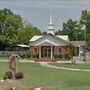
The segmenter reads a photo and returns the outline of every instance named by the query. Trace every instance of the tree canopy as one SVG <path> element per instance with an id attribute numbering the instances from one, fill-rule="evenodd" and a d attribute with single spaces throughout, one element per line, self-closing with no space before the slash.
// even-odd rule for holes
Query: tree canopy
<path id="1" fill-rule="evenodd" d="M 26 23 L 28 24 L 24 24 L 23 21 L 22 17 L 19 15 L 13 13 L 10 9 L 5 8 L 1 10 L 0 11 L 0 46 L 4 48 L 7 46 L 16 44 L 20 43 L 25 44 L 29 43 L 29 39 L 33 36 L 39 34 L 41 34 L 40 30 L 36 27 L 33 27 L 33 25 Z"/>
<path id="2" fill-rule="evenodd" d="M 41 31 L 36 27 L 35 27 L 29 23 L 24 23 L 24 22 L 21 16 L 14 13 L 9 9 L 5 8 L 3 9 L 1 9 L 0 12 L 0 45 L 1 49 L 5 48 L 6 46 L 18 44 L 28 44 L 30 39 L 35 35 L 41 35 Z M 86 37 L 87 45 L 90 46 L 90 11 L 86 10 L 82 10 L 80 18 L 81 19 L 77 21 L 72 19 L 67 20 L 67 22 L 63 22 L 63 28 L 61 31 L 60 29 L 57 31 L 56 32 L 57 35 L 68 35 L 70 40 L 72 41 L 79 40 L 77 41 L 85 40 L 85 30 L 86 32 Z M 46 32 L 42 32 L 43 35 L 46 35 Z M 86 26 L 85 27 L 85 28 L 82 27 Z"/>
<path id="3" fill-rule="evenodd" d="M 56 31 L 56 34 L 61 35 L 68 35 L 70 40 L 72 41 L 76 41 L 74 40 L 78 41 L 82 41 L 83 40 L 84 42 L 85 38 L 85 33 L 86 35 L 86 41 L 88 46 L 90 47 L 90 11 L 86 10 L 82 10 L 80 18 L 81 19 L 77 21 L 72 19 L 67 20 L 67 22 L 63 22 L 63 29 L 61 30 Z"/>

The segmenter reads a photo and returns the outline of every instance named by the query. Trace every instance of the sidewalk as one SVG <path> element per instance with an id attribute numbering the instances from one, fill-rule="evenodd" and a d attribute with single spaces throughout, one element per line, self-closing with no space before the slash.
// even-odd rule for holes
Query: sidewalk
<path id="1" fill-rule="evenodd" d="M 56 66 L 48 64 L 48 63 L 41 62 L 40 65 L 44 67 L 56 69 L 59 69 L 71 71 L 79 71 L 90 72 L 90 70 L 89 69 L 85 69 L 73 68 L 61 67 Z"/>

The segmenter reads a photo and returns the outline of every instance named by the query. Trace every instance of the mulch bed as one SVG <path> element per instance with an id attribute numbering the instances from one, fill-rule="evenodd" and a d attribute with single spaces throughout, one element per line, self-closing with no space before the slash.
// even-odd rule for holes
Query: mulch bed
<path id="1" fill-rule="evenodd" d="M 32 88 L 28 87 L 25 87 L 25 86 L 21 84 L 20 80 L 15 80 L 17 79 L 11 80 L 13 79 L 8 79 L 6 80 L 2 81 L 4 82 L 0 82 L 0 90 L 13 90 L 13 89 L 10 88 L 15 87 L 17 88 L 15 89 L 14 90 L 35 90 L 35 88 L 40 88 L 38 87 L 30 87 Z M 47 90 L 46 87 L 41 87 L 41 89 L 39 90 Z"/>

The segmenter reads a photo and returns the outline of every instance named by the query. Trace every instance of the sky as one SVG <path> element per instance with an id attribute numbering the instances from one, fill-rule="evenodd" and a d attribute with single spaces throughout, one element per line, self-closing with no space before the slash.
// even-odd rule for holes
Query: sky
<path id="1" fill-rule="evenodd" d="M 81 15 L 81 11 L 85 9 L 90 10 L 90 0 L 0 0 L 0 9 L 7 8 L 12 10 L 10 11 L 12 11 L 17 14 L 22 15 L 20 16 L 24 19 L 22 20 L 30 23 L 34 25 L 32 26 L 35 26 L 41 30 L 41 31 L 45 31 L 47 30 L 49 21 L 50 13 L 52 13 L 53 22 L 55 30 L 56 32 L 59 29 L 63 30 L 62 29 L 62 25 L 64 21 L 65 23 L 68 19 L 79 20 L 79 19 Z"/>

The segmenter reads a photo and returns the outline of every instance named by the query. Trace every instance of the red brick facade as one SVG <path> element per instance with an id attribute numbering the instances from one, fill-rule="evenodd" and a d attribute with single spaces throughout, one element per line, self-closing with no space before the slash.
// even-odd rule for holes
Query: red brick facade
<path id="1" fill-rule="evenodd" d="M 59 60 L 63 60 L 64 58 L 65 52 L 67 51 L 67 47 L 65 46 L 31 46 L 30 49 L 31 54 L 30 52 L 31 56 L 31 59 L 33 59 L 36 60 L 34 59 L 41 61 L 46 61 Z M 60 52 L 62 55 L 63 57 L 60 56 L 59 58 L 57 57 L 59 54 Z M 59 51 L 59 49 L 60 49 L 60 50 Z M 61 49 L 61 52 L 60 51 Z M 40 54 L 41 54 L 41 55 L 40 56 Z"/>

